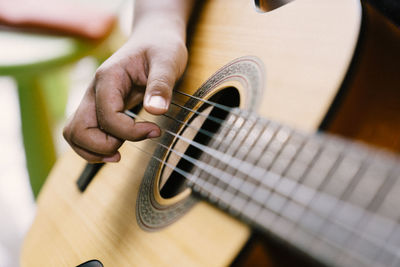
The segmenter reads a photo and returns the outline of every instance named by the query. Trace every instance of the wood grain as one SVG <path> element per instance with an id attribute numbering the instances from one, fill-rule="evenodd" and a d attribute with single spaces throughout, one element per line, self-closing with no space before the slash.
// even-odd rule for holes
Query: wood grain
<path id="1" fill-rule="evenodd" d="M 78 191 L 75 183 L 85 163 L 70 151 L 58 161 L 39 197 L 37 217 L 24 243 L 21 259 L 22 266 L 74 266 L 91 259 L 100 259 L 105 266 L 221 266 L 228 265 L 244 245 L 250 234 L 249 228 L 205 203 L 199 203 L 192 210 L 176 223 L 158 232 L 146 232 L 139 228 L 136 221 L 134 208 L 139 185 L 149 158 L 129 144 L 125 144 L 122 149 L 122 161 L 117 164 L 106 164 L 83 194 Z M 258 56 L 265 65 L 266 86 L 259 110 L 260 114 L 307 131 L 316 130 L 343 80 L 355 49 L 359 32 L 361 13 L 359 0 L 298 0 L 268 13 L 257 13 L 251 1 L 211 0 L 205 2 L 191 33 L 189 66 L 179 89 L 191 94 L 219 68 L 235 58 L 250 55 Z M 139 146 L 150 151 L 153 147 L 146 141 Z"/>
<path id="2" fill-rule="evenodd" d="M 53 171 L 41 194 L 36 219 L 31 231 L 27 236 L 23 252 L 22 266 L 71 266 L 75 266 L 87 260 L 98 259 L 106 266 L 148 266 L 152 263 L 159 265 L 197 266 L 212 265 L 219 266 L 228 264 L 239 250 L 249 233 L 247 228 L 243 225 L 204 203 L 200 203 L 193 208 L 190 213 L 175 224 L 159 232 L 145 232 L 138 227 L 134 210 L 137 192 L 147 159 L 141 153 L 126 145 L 122 150 L 124 157 L 120 163 L 106 165 L 82 195 L 74 183 L 85 163 L 70 151 L 58 162 Z M 134 157 L 142 160 L 133 161 Z"/>
<path id="3" fill-rule="evenodd" d="M 396 151 L 400 151 L 400 141 L 399 137 L 400 129 L 400 77 L 399 73 L 400 51 L 400 30 L 396 26 L 392 24 L 381 14 L 368 5 L 365 5 L 367 16 L 363 27 L 364 29 L 361 37 L 363 41 L 358 50 L 352 69 L 353 74 L 348 80 L 348 86 L 352 90 L 346 90 L 338 99 L 335 113 L 332 119 L 328 123 L 327 130 L 350 138 L 355 139 L 391 150 Z"/>

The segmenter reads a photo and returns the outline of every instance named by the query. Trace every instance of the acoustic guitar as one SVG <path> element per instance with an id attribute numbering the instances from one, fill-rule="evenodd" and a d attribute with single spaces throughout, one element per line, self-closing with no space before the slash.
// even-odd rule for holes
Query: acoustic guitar
<path id="1" fill-rule="evenodd" d="M 21 257 L 21 266 L 225 266 L 231 264 L 238 266 L 280 266 L 282 260 L 291 266 L 318 264 L 330 266 L 400 266 L 400 162 L 396 151 L 400 151 L 400 31 L 368 5 L 363 5 L 357 0 L 295 0 L 272 9 L 268 2 L 244 0 L 211 0 L 200 2 L 189 28 L 189 63 L 186 73 L 175 89 L 171 108 L 165 116 L 153 117 L 143 111 L 126 111 L 126 115 L 138 120 L 153 120 L 164 130 L 161 138 L 134 143 L 126 142 L 121 149 L 122 160 L 117 164 L 89 165 L 71 151 L 58 160 L 39 196 L 36 218 L 24 242 Z M 249 240 L 267 240 L 266 254 L 255 252 Z M 275 253 L 275 246 L 280 248 L 280 261 L 269 260 Z M 385 148 L 375 148 L 371 143 Z"/>

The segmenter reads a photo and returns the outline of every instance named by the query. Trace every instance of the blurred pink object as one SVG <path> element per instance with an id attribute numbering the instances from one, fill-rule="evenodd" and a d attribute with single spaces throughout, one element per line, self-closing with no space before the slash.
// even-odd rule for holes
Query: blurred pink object
<path id="1" fill-rule="evenodd" d="M 94 0 L 92 6 L 84 5 L 79 4 L 77 1 L 71 2 L 67 0 L 0 0 L 0 25 L 11 27 L 23 28 L 27 30 L 40 31 L 49 31 L 53 33 L 62 34 L 73 35 L 94 40 L 103 38 L 110 32 L 115 22 L 116 18 L 114 13 L 97 7 Z"/>

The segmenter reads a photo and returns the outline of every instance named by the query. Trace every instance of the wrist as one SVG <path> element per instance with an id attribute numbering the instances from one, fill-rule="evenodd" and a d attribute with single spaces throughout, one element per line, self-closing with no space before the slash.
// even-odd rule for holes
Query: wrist
<path id="1" fill-rule="evenodd" d="M 164 32 L 178 36 L 185 42 L 186 36 L 186 30 L 187 24 L 194 2 L 193 0 L 165 0 L 161 1 L 157 0 L 136 0 L 135 4 L 133 26 L 133 33 L 140 31 L 145 31 L 146 34 L 150 34 Z"/>
<path id="2" fill-rule="evenodd" d="M 163 42 L 170 42 L 186 44 L 186 23 L 178 18 L 168 15 L 164 15 L 150 14 L 147 16 L 143 17 L 139 20 L 135 20 L 130 39 L 134 42 L 138 44 L 149 44 Z"/>

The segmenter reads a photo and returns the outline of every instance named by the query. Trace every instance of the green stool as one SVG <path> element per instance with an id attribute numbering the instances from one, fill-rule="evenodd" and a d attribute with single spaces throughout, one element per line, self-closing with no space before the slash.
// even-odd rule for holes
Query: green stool
<path id="1" fill-rule="evenodd" d="M 10 32 L 0 32 L 0 76 L 12 76 L 17 82 L 22 126 L 22 132 L 28 171 L 33 192 L 36 198 L 52 166 L 56 160 L 56 153 L 52 131 L 55 118 L 63 115 L 67 97 L 66 66 L 85 56 L 92 55 L 101 61 L 111 54 L 111 49 L 106 40 L 101 43 L 95 43 L 66 37 Z"/>

